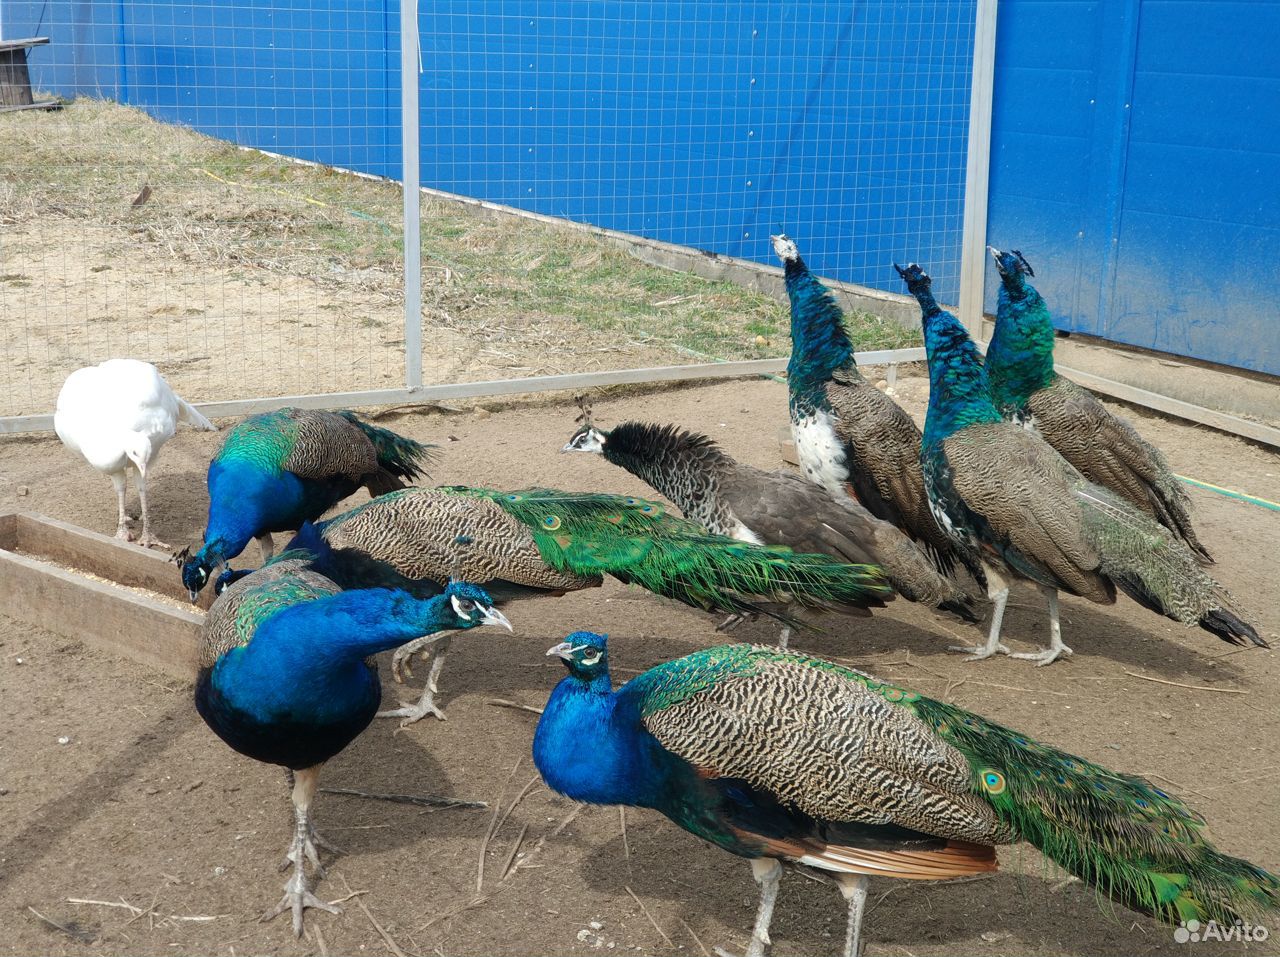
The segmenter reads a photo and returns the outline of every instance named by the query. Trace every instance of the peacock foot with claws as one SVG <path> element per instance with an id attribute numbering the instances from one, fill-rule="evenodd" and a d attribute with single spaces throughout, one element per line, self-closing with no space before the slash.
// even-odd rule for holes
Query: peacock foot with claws
<path id="1" fill-rule="evenodd" d="M 401 670 L 412 678 L 412 673 L 407 664 L 413 654 L 424 653 L 430 665 L 424 691 L 416 703 L 401 702 L 401 707 L 377 713 L 377 718 L 401 718 L 400 729 L 405 728 L 430 714 L 441 720 L 445 720 L 444 712 L 435 704 L 434 699 L 439 690 L 437 680 L 445 660 L 445 656 L 451 641 L 452 633 L 445 632 L 414 639 L 396 650 L 392 663 L 393 674 L 398 681 L 402 681 Z"/>
<path id="2" fill-rule="evenodd" d="M 158 548 L 168 550 L 172 550 L 170 545 L 162 541 L 149 532 L 144 532 L 142 536 L 137 540 L 136 544 L 144 547 L 153 548 Z"/>
<path id="3" fill-rule="evenodd" d="M 445 713 L 434 703 L 434 697 L 437 689 L 427 687 L 416 703 L 400 702 L 401 707 L 378 712 L 376 716 L 380 718 L 402 718 L 399 727 L 404 729 L 429 715 L 432 715 L 440 720 L 446 720 Z"/>
<path id="4" fill-rule="evenodd" d="M 392 675 L 398 683 L 403 683 L 406 677 L 413 678 L 411 660 L 415 655 L 422 654 L 428 662 L 435 654 L 434 646 L 441 636 L 437 634 L 431 634 L 414 639 L 399 647 L 394 651 L 391 662 Z"/>
<path id="5" fill-rule="evenodd" d="M 1048 665 L 1059 659 L 1071 656 L 1074 651 L 1069 647 L 1061 644 L 1056 647 L 1047 647 L 1038 652 L 1015 653 L 1010 655 L 1011 658 L 1034 661 L 1037 668 Z"/>
<path id="6" fill-rule="evenodd" d="M 265 922 L 273 919 L 286 911 L 292 911 L 292 925 L 296 937 L 301 938 L 303 930 L 303 915 L 306 908 L 314 908 L 334 914 L 341 914 L 341 907 L 321 900 L 307 887 L 305 875 L 302 867 L 298 865 L 284 886 L 284 896 L 277 906 L 264 914 L 261 920 Z"/>

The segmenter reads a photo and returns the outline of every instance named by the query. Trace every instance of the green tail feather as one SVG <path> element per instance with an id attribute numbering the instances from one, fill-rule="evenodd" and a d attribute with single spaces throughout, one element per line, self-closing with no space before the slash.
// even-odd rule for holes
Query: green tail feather
<path id="1" fill-rule="evenodd" d="M 1267 910 L 1280 909 L 1280 879 L 1246 861 L 1219 853 L 1203 835 L 1204 819 L 1181 801 L 1139 777 L 1119 773 L 1037 742 L 963 710 L 922 697 L 908 703 L 915 713 L 968 758 L 974 768 L 974 791 L 983 795 L 1021 839 L 1028 841 L 1056 863 L 1117 902 L 1170 923 L 1193 919 L 1231 925 L 1237 918 L 1247 920 Z"/>
<path id="2" fill-rule="evenodd" d="M 599 493 L 572 493 L 537 488 L 508 492 L 447 486 L 440 491 L 490 499 L 530 529 L 541 557 L 555 569 L 583 576 L 605 574 L 695 607 L 719 611 L 759 611 L 783 617 L 761 603 L 794 603 L 810 607 L 881 605 L 894 594 L 879 566 L 845 564 L 823 555 L 795 553 L 784 547 L 761 547 L 706 533 L 699 525 L 668 513 L 662 504 L 632 497 Z"/>
<path id="3" fill-rule="evenodd" d="M 715 659 L 720 676 L 751 673 L 769 661 L 785 660 L 836 672 L 859 683 L 897 706 L 905 707 L 966 758 L 972 767 L 972 791 L 990 803 L 1008 830 L 1008 840 L 1025 840 L 1061 867 L 1116 902 L 1171 924 L 1194 919 L 1228 926 L 1280 910 L 1280 878 L 1242 859 L 1222 854 L 1204 836 L 1205 819 L 1176 798 L 1142 778 L 1120 773 L 1035 741 L 980 716 L 825 660 L 766 648 L 738 645 L 710 649 L 698 654 Z M 699 683 L 683 674 L 680 665 L 699 657 L 691 656 L 649 673 L 661 676 L 664 684 L 649 691 L 654 711 L 699 691 Z M 694 669 L 694 677 L 705 676 L 705 669 Z"/>
<path id="4" fill-rule="evenodd" d="M 356 426 L 368 437 L 375 447 L 379 464 L 385 470 L 396 477 L 412 481 L 426 476 L 426 468 L 435 454 L 436 446 L 417 442 L 387 429 L 372 425 L 363 421 L 354 413 L 348 410 L 341 410 L 336 413 Z"/>

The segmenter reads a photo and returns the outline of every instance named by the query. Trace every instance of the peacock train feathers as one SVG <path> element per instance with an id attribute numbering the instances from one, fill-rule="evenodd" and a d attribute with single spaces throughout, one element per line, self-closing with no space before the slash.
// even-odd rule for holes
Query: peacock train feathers
<path id="1" fill-rule="evenodd" d="M 563 657 L 570 673 L 551 694 L 534 738 L 534 760 L 550 787 L 579 801 L 652 807 L 685 829 L 753 862 L 763 895 L 752 950 L 762 954 L 778 875 L 761 858 L 800 864 L 829 874 L 851 902 L 847 954 L 856 954 L 867 876 L 936 880 L 997 869 L 993 846 L 1025 841 L 1112 900 L 1170 923 L 1193 919 L 1225 923 L 1280 909 L 1280 878 L 1245 861 L 1223 854 L 1206 839 L 1202 816 L 1142 777 L 1120 773 L 1039 742 L 970 712 L 821 659 L 759 646 L 721 646 L 656 666 L 614 692 L 609 678 L 606 637 L 580 631 L 547 653 Z"/>
<path id="2" fill-rule="evenodd" d="M 306 521 L 313 520 L 363 485 L 375 496 L 404 486 L 407 481 L 422 477 L 432 448 L 362 421 L 353 413 L 288 408 L 249 417 L 232 429 L 208 469 L 209 513 L 202 547 L 195 555 L 181 554 L 182 578 L 194 601 L 214 570 L 239 554 L 251 538 L 258 538 L 266 558 L 272 553 L 271 532 L 297 529 Z"/>
<path id="3" fill-rule="evenodd" d="M 993 402 L 1005 417 L 1033 429 L 1091 482 L 1107 488 L 1157 520 L 1190 549 L 1203 564 L 1213 560 L 1194 532 L 1190 516 L 1191 500 L 1158 448 L 1145 441 L 1129 421 L 1110 412 L 1092 393 L 1054 371 L 1055 329 L 1046 303 L 1027 279 L 1035 275 L 1021 252 L 990 249 L 1001 278 L 996 325 L 986 353 L 985 368 Z"/>

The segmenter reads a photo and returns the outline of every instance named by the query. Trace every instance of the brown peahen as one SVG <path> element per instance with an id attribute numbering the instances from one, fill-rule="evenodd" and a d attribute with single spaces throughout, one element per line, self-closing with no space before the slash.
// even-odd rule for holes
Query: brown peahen
<path id="1" fill-rule="evenodd" d="M 987 873 L 998 869 L 995 846 L 1024 841 L 1105 897 L 1167 923 L 1214 920 L 1225 926 L 1280 910 L 1280 878 L 1246 861 L 1223 854 L 1204 836 L 1204 817 L 1141 777 L 1114 771 L 1042 743 L 969 712 L 825 660 L 769 648 L 737 645 L 708 649 L 653 667 L 615 691 L 611 685 L 606 636 L 579 631 L 547 652 L 563 659 L 569 672 L 551 694 L 534 736 L 533 758 L 549 787 L 577 801 L 652 808 L 687 831 L 749 861 L 760 888 L 760 904 L 747 956 L 762 957 L 785 863 L 834 881 L 849 904 L 845 957 L 857 957 L 869 877 L 931 881 Z"/>
<path id="2" fill-rule="evenodd" d="M 1153 519 L 1107 489 L 1091 483 L 1036 434 L 1002 418 L 989 396 L 985 372 L 973 342 L 955 317 L 941 308 L 932 296 L 929 277 L 915 263 L 899 271 L 921 305 L 930 375 L 930 395 L 921 457 L 932 506 L 958 545 L 981 561 L 995 608 L 986 645 L 969 650 L 974 660 L 1009 651 L 998 641 L 1011 578 L 1034 581 L 1048 600 L 1051 642 L 1042 652 L 1012 655 L 1045 665 L 1072 651 L 1062 642 L 1056 593 L 1061 590 L 1104 604 L 1114 603 L 1118 588 L 1149 609 L 1187 625 L 1197 625 L 1231 644 L 1267 646 L 1254 627 L 1236 614 L 1226 590 L 1206 574 L 1188 548 Z"/>
<path id="3" fill-rule="evenodd" d="M 880 565 L 897 592 L 911 601 L 929 604 L 975 623 L 972 600 L 953 580 L 939 572 L 923 552 L 898 528 L 874 517 L 848 496 L 834 498 L 827 490 L 785 470 L 765 471 L 736 461 L 707 436 L 669 426 L 625 422 L 606 432 L 594 427 L 589 420 L 573 436 L 563 450 L 597 453 L 649 484 L 677 506 L 685 516 L 713 533 L 757 544 L 783 545 L 800 552 L 824 554 L 840 561 Z M 784 626 L 782 647 L 786 647 L 787 630 Z"/>
<path id="4" fill-rule="evenodd" d="M 1107 488 L 1159 521 L 1190 548 L 1202 563 L 1212 564 L 1211 556 L 1195 534 L 1190 515 L 1191 498 L 1176 477 L 1160 450 L 1143 439 L 1130 422 L 1108 410 L 1092 393 L 1054 371 L 1055 332 L 1049 310 L 1039 292 L 1026 280 L 1035 274 L 1019 250 L 1005 252 L 989 247 L 1001 277 L 996 325 L 986 353 L 985 367 L 992 400 L 1004 416 L 1032 429 L 1090 481 Z"/>
<path id="5" fill-rule="evenodd" d="M 556 595 L 602 585 L 605 574 L 703 610 L 725 612 L 763 612 L 786 620 L 790 606 L 849 609 L 883 605 L 894 592 L 878 567 L 836 561 L 824 555 L 801 554 L 784 547 L 762 547 L 707 533 L 698 525 L 667 512 L 661 504 L 627 496 L 540 489 L 504 491 L 456 486 L 408 489 L 384 495 L 317 526 L 337 554 L 366 556 L 379 566 L 369 580 L 397 585 L 420 595 L 436 592 L 451 578 L 483 584 L 497 602 L 541 595 Z M 428 715 L 444 716 L 433 700 L 449 637 L 445 635 L 409 643 L 398 650 L 392 664 L 398 678 L 407 658 L 430 645 L 430 671 L 421 700 L 381 714 L 410 723 Z M 395 581 L 378 578 L 380 568 L 394 569 Z"/>
<path id="6" fill-rule="evenodd" d="M 807 479 L 827 489 L 835 497 L 853 497 L 874 516 L 896 525 L 926 550 L 941 571 L 951 574 L 959 554 L 931 513 L 919 462 L 921 431 L 906 412 L 859 373 L 838 303 L 807 267 L 791 238 L 780 235 L 772 237 L 773 248 L 784 264 L 786 289 L 790 301 L 792 349 L 787 371 L 791 428 L 800 465 Z M 968 569 L 981 582 L 979 566 Z"/>

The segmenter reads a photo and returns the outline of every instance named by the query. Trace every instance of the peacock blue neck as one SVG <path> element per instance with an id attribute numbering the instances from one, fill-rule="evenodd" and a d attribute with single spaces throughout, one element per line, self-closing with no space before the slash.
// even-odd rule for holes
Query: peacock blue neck
<path id="1" fill-rule="evenodd" d="M 251 460 L 219 458 L 212 462 L 208 471 L 210 507 L 201 556 L 213 561 L 230 559 L 238 555 L 251 539 L 267 531 L 284 531 L 298 528 L 307 520 L 318 516 L 332 504 L 334 494 L 327 486 L 316 482 L 307 483 L 288 472 L 268 472 Z"/>
<path id="2" fill-rule="evenodd" d="M 930 393 L 923 439 L 924 448 L 929 448 L 969 425 L 1001 421 L 1001 416 L 990 399 L 981 358 L 969 335 L 953 314 L 942 309 L 934 299 L 930 289 L 911 289 L 922 307 L 923 326 L 930 378 Z"/>
<path id="3" fill-rule="evenodd" d="M 1026 282 L 1026 277 L 1019 272 L 1004 278 L 998 296 L 997 322 L 986 355 L 985 367 L 992 399 L 1006 415 L 1019 411 L 1033 393 L 1048 386 L 1054 378 L 1053 348 L 1055 332 L 1047 306 L 1037 291 Z"/>
<path id="4" fill-rule="evenodd" d="M 377 676 L 364 664 L 364 659 L 445 627 L 453 622 L 447 595 L 419 600 L 401 591 L 388 589 L 361 589 L 300 602 L 282 609 L 254 628 L 251 642 L 222 654 L 213 668 L 212 682 L 222 694 L 244 712 L 264 721 L 305 718 L 323 724 L 338 720 L 355 705 L 362 703 L 378 688 Z"/>
<path id="5" fill-rule="evenodd" d="M 616 804 L 660 808 L 665 775 L 661 766 L 663 750 L 641 724 L 638 708 L 630 698 L 613 691 L 607 670 L 589 681 L 570 675 L 561 680 L 550 696 L 534 736 L 533 755 L 537 767 L 551 788 L 576 800 L 598 804 Z"/>
<path id="6" fill-rule="evenodd" d="M 812 274 L 801 258 L 786 261 L 785 282 L 791 309 L 791 334 L 793 346 L 787 370 L 792 411 L 804 414 L 829 405 L 824 389 L 833 372 L 845 366 L 854 364 L 853 349 L 844 327 L 842 313 L 833 296 Z"/>

